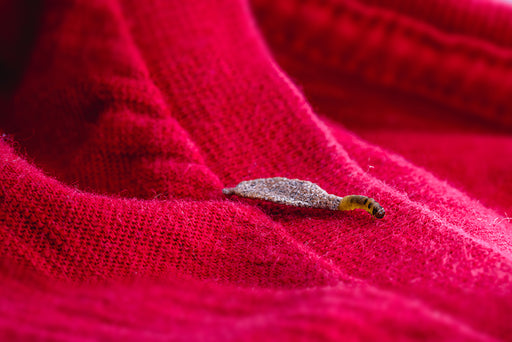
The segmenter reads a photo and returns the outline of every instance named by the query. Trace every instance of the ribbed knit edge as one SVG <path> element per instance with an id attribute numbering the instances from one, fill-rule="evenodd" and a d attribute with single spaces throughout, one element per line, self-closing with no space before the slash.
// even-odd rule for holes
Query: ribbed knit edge
<path id="1" fill-rule="evenodd" d="M 444 32 L 438 28 L 391 10 L 374 7 L 350 1 L 335 3 L 331 1 L 297 1 L 284 6 L 265 0 L 254 0 L 253 6 L 271 46 L 281 53 L 290 53 L 311 63 L 321 64 L 339 72 L 360 76 L 366 81 L 418 95 L 503 125 L 512 128 L 512 116 L 509 112 L 511 102 L 510 93 L 512 86 L 512 50 L 471 36 Z"/>
<path id="2" fill-rule="evenodd" d="M 464 35 L 487 41 L 505 48 L 512 48 L 512 6 L 504 0 L 467 0 L 463 1 L 449 0 L 409 1 L 397 0 L 389 0 L 385 1 L 375 0 L 356 0 L 359 2 L 368 5 L 396 12 L 436 27 L 444 32 Z"/>

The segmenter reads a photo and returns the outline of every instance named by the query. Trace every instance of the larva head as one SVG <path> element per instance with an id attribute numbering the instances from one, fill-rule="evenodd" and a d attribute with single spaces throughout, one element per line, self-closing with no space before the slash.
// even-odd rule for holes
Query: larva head
<path id="1" fill-rule="evenodd" d="M 385 213 L 385 211 L 383 207 L 377 202 L 372 198 L 371 197 L 368 207 L 369 211 L 368 212 L 378 219 L 380 219 L 384 217 Z"/>
<path id="2" fill-rule="evenodd" d="M 379 219 L 382 219 L 385 215 L 385 210 L 381 206 L 377 204 L 373 209 L 372 214 L 374 216 Z"/>

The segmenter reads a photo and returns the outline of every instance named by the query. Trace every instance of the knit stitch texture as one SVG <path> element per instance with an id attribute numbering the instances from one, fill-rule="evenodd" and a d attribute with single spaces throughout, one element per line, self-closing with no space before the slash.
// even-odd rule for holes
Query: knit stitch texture
<path id="1" fill-rule="evenodd" d="M 217 1 L 133 0 L 78 0 L 0 1 L 0 72 L 1 76 L 0 157 L 0 340 L 252 341 L 272 340 L 315 341 L 508 341 L 512 340 L 512 208 L 512 28 L 512 7 L 486 1 L 329 0 L 221 0 Z M 222 189 L 248 179 L 283 177 L 310 181 L 338 196 L 358 194 L 376 199 L 387 211 L 380 221 L 360 210 L 344 212 L 293 207 L 222 194 Z"/>

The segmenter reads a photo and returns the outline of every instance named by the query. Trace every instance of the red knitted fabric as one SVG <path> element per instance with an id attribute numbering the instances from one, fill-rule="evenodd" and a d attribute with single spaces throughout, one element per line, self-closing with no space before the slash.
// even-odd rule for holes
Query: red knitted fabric
<path id="1" fill-rule="evenodd" d="M 187 1 L 83 0 L 0 1 L 1 134 L 0 153 L 0 340 L 114 340 L 153 341 L 243 340 L 346 341 L 446 340 L 481 341 L 512 340 L 512 221 L 512 102 L 512 8 L 494 2 L 466 1 L 350 0 L 253 0 Z M 361 211 L 341 212 L 296 208 L 226 196 L 220 191 L 243 180 L 277 176 L 313 181 L 333 195 L 361 194 L 375 198 L 387 211 L 380 221 Z"/>

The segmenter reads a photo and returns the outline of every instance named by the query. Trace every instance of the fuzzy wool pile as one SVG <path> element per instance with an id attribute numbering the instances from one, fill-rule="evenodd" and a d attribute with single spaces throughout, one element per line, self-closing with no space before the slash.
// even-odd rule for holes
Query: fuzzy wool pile
<path id="1" fill-rule="evenodd" d="M 0 0 L 0 106 L 0 336 L 1 340 L 204 341 L 361 341 L 512 341 L 512 201 L 512 7 L 495 1 L 321 0 L 191 0 L 65 0 L 17 1 Z M 221 190 L 245 180 L 268 177 L 309 180 L 335 195 L 361 194 L 376 199 L 387 211 L 380 221 L 362 211 L 338 212 L 293 207 L 224 195 Z"/>

